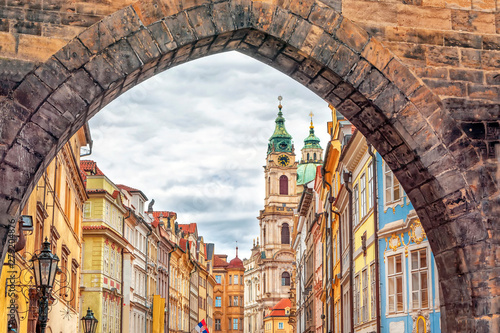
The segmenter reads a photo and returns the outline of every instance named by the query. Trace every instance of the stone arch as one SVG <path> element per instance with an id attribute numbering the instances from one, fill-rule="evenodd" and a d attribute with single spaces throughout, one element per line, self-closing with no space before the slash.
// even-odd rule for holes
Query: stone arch
<path id="1" fill-rule="evenodd" d="M 443 329 L 450 331 L 465 327 L 471 330 L 487 329 L 499 321 L 498 316 L 493 318 L 493 310 L 498 304 L 498 290 L 493 281 L 486 286 L 476 281 L 486 281 L 499 267 L 499 257 L 494 250 L 499 244 L 498 210 L 499 194 L 495 175 L 497 164 L 482 167 L 482 157 L 439 99 L 403 64 L 374 37 L 338 13 L 330 6 L 320 1 L 284 2 L 241 0 L 184 2 L 173 0 L 168 7 L 155 0 L 142 0 L 116 12 L 85 30 L 45 62 L 26 75 L 7 97 L 0 97 L 0 213 L 1 219 L 0 238 L 5 245 L 7 217 L 16 216 L 46 166 L 73 133 L 102 108 L 121 94 L 150 77 L 171 67 L 204 56 L 230 50 L 237 50 L 276 68 L 298 81 L 335 107 L 365 135 L 394 171 L 417 210 L 435 255 L 443 292 L 447 297 L 442 303 Z"/>

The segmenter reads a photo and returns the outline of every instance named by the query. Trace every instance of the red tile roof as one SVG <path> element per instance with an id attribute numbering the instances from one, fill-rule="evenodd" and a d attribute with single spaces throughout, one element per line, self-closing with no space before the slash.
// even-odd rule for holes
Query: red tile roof
<path id="1" fill-rule="evenodd" d="M 231 268 L 239 268 L 244 269 L 243 263 L 242 260 L 237 257 L 233 258 L 235 259 L 232 259 L 227 267 L 228 269 Z"/>
<path id="2" fill-rule="evenodd" d="M 271 307 L 271 312 L 264 318 L 273 317 L 287 317 L 290 315 L 287 315 L 285 311 L 286 307 L 291 308 L 291 303 L 290 299 L 281 299 L 272 309 Z"/>
<path id="3" fill-rule="evenodd" d="M 87 175 L 88 172 L 89 174 L 90 175 L 94 175 L 103 176 L 104 174 L 98 167 L 96 162 L 92 160 L 81 160 L 80 163 L 80 169 Z"/>
<path id="4" fill-rule="evenodd" d="M 187 252 L 187 240 L 182 238 L 179 241 L 179 247 L 185 252 Z"/>
<path id="5" fill-rule="evenodd" d="M 153 226 L 156 227 L 158 226 L 160 221 L 159 220 L 160 215 L 162 215 L 165 219 L 169 217 L 176 217 L 176 213 L 175 212 L 163 211 L 153 211 L 152 213 L 154 220 L 152 223 Z"/>
<path id="6" fill-rule="evenodd" d="M 132 195 L 132 192 L 141 192 L 140 190 L 121 184 L 120 184 L 115 185 L 119 188 L 128 192 Z"/>
<path id="7" fill-rule="evenodd" d="M 229 265 L 225 260 L 221 259 L 218 255 L 214 255 L 214 262 L 213 267 L 225 267 Z"/>
<path id="8" fill-rule="evenodd" d="M 188 224 L 179 224 L 179 228 L 183 231 L 189 234 L 192 234 L 196 232 L 197 230 L 197 224 L 195 223 L 192 223 Z"/>

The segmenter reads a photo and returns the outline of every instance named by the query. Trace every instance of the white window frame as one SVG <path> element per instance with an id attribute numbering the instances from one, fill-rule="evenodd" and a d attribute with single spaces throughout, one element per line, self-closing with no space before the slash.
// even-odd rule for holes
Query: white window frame
<path id="1" fill-rule="evenodd" d="M 394 174 L 385 161 L 383 163 L 383 185 L 384 207 L 384 211 L 386 211 L 390 208 L 392 209 L 398 205 L 403 205 L 403 199 L 405 194 L 401 185 L 399 181 Z M 394 190 L 395 188 L 394 183 L 395 179 L 397 181 L 399 189 L 399 198 L 397 199 L 394 198 Z M 388 176 L 390 176 L 390 184 L 387 183 Z M 390 198 L 388 198 L 388 190 L 390 193 Z"/>
<path id="2" fill-rule="evenodd" d="M 362 321 L 365 322 L 369 321 L 369 317 L 368 298 L 368 290 L 369 286 L 368 281 L 368 266 L 364 266 L 366 267 L 363 269 L 361 274 L 362 278 L 361 286 L 362 290 L 361 296 L 363 305 L 362 305 L 361 309 L 362 315 Z"/>
<path id="3" fill-rule="evenodd" d="M 279 322 L 278 325 L 278 329 L 284 329 L 284 323 L 283 322 Z"/>
<path id="4" fill-rule="evenodd" d="M 366 182 L 366 175 L 367 174 L 363 173 L 360 178 L 359 182 L 360 190 L 360 196 L 359 200 L 360 204 L 360 212 L 359 217 L 360 221 L 364 218 L 367 213 L 367 201 L 366 203 L 367 198 L 366 187 L 367 189 Z"/>
<path id="5" fill-rule="evenodd" d="M 409 249 L 409 257 L 408 261 L 409 273 L 409 304 L 411 311 L 416 310 L 426 310 L 432 308 L 431 302 L 432 282 L 430 276 L 430 250 L 428 246 L 416 246 Z M 425 308 L 422 307 L 422 301 L 423 300 L 419 299 L 419 307 L 413 309 L 413 283 L 412 274 L 415 272 L 421 272 L 427 270 L 427 290 L 428 306 Z M 419 264 L 420 262 L 420 251 L 425 249 L 426 253 L 426 263 L 427 267 L 424 269 L 413 269 L 412 264 L 412 253 L 418 252 Z M 419 283 L 421 288 L 421 284 L 420 278 L 421 277 L 419 273 Z M 421 289 L 419 289 L 419 294 L 420 292 Z"/>
<path id="6" fill-rule="evenodd" d="M 395 317 L 399 316 L 407 311 L 406 300 L 406 266 L 405 257 L 402 250 L 399 250 L 394 252 L 391 251 L 390 253 L 385 255 L 385 263 L 386 261 L 385 269 L 386 295 L 386 313 L 387 317 Z M 395 312 L 390 313 L 389 300 L 389 275 L 388 271 L 389 259 L 390 257 L 394 257 L 396 256 L 400 256 L 402 261 L 402 289 L 403 307 L 402 311 L 397 311 L 397 299 L 396 302 L 396 308 Z"/>
<path id="7" fill-rule="evenodd" d="M 368 210 L 372 209 L 374 205 L 374 199 L 373 195 L 374 187 L 373 166 L 373 161 L 369 161 L 371 162 L 368 164 L 367 172 L 368 190 L 367 188 L 368 194 Z"/>
<path id="8" fill-rule="evenodd" d="M 358 225 L 359 221 L 359 187 L 357 182 L 353 188 L 352 197 L 353 197 L 352 202 L 352 213 L 353 225 L 356 226 Z"/>

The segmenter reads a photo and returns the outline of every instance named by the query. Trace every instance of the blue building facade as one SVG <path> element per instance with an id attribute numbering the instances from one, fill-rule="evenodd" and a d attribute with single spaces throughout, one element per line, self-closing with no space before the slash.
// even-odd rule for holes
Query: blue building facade
<path id="1" fill-rule="evenodd" d="M 378 220 L 378 232 L 380 273 L 381 332 L 396 333 L 431 333 L 441 332 L 440 325 L 440 315 L 439 292 L 437 271 L 434 258 L 424 230 L 413 207 L 396 178 L 378 153 L 377 156 Z"/>

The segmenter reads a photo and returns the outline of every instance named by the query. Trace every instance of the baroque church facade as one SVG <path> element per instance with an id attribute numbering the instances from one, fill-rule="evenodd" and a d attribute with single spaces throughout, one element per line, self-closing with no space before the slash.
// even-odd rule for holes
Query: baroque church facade
<path id="1" fill-rule="evenodd" d="M 260 229 L 260 234 L 253 246 L 251 257 L 244 261 L 245 270 L 244 281 L 245 286 L 244 303 L 244 332 L 253 333 L 264 333 L 264 319 L 275 305 L 282 300 L 290 297 L 295 256 L 290 244 L 294 215 L 299 202 L 302 186 L 307 179 L 315 176 L 316 165 L 321 162 L 322 152 L 319 141 L 314 135 L 314 129 L 311 122 L 310 136 L 306 138 L 301 160 L 297 160 L 292 137 L 286 130 L 282 109 L 281 97 L 278 115 L 275 121 L 275 129 L 269 141 L 264 169 L 265 183 L 265 196 L 264 209 L 260 211 L 258 218 Z M 312 134 L 317 141 L 312 147 L 308 141 Z"/>

